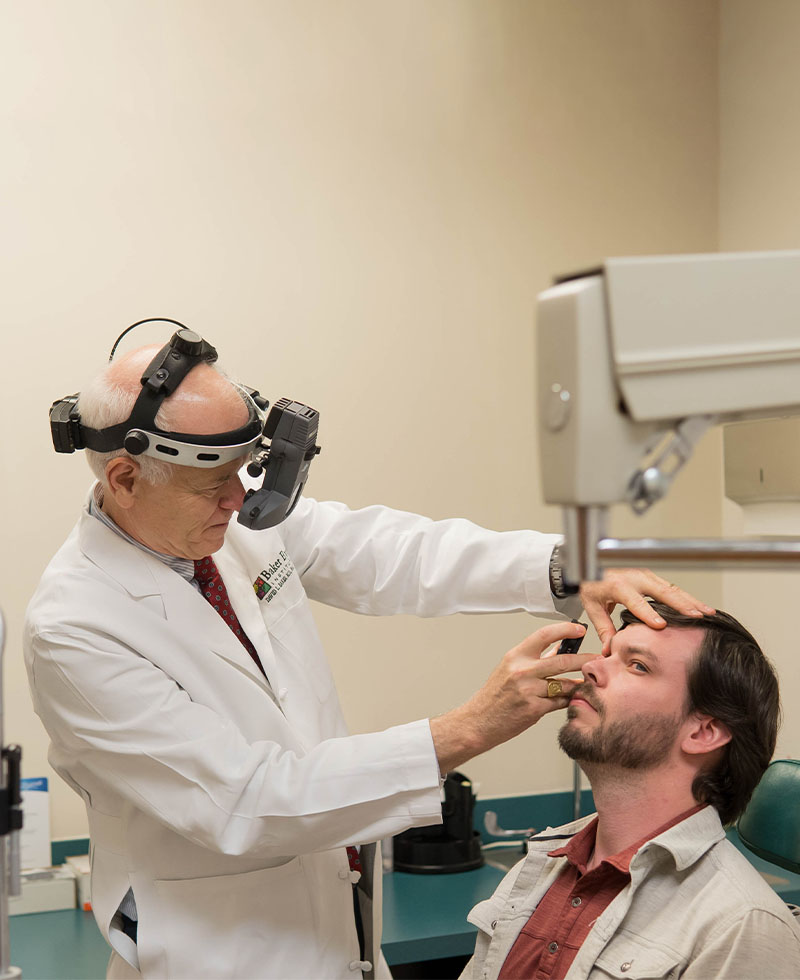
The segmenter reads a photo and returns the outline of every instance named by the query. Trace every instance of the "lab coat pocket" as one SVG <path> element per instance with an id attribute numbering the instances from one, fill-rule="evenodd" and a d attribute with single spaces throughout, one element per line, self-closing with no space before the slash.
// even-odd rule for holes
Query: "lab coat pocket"
<path id="1" fill-rule="evenodd" d="M 165 938 L 167 964 L 170 980 L 203 978 L 297 978 L 315 976 L 315 963 L 309 961 L 314 945 L 307 940 L 316 930 L 308 886 L 301 858 L 295 858 L 282 866 L 232 875 L 176 880 L 156 880 L 155 887 L 158 895 Z"/>
<path id="2" fill-rule="evenodd" d="M 617 980 L 669 980 L 679 976 L 682 958 L 678 952 L 668 947 L 644 945 L 636 936 L 620 931 L 596 959 L 595 966 L 589 976 L 595 978 L 613 977 Z"/>

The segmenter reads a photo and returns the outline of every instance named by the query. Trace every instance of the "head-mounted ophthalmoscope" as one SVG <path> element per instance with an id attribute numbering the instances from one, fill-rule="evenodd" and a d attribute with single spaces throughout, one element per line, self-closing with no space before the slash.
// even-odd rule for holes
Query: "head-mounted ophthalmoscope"
<path id="1" fill-rule="evenodd" d="M 235 385 L 248 410 L 249 420 L 239 429 L 212 435 L 197 435 L 163 430 L 156 423 L 155 418 L 164 400 L 172 395 L 189 372 L 200 363 L 212 364 L 217 358 L 216 349 L 178 321 L 165 318 L 152 318 L 134 323 L 121 334 L 111 351 L 111 360 L 122 337 L 134 327 L 146 322 L 165 321 L 180 327 L 151 361 L 141 377 L 142 388 L 127 420 L 103 429 L 94 429 L 82 423 L 78 407 L 79 393 L 59 399 L 50 408 L 51 435 L 56 452 L 67 453 L 86 448 L 102 453 L 124 448 L 132 456 L 144 455 L 181 465 L 210 468 L 247 456 L 252 457 L 247 469 L 251 476 L 265 475 L 261 488 L 247 492 L 238 517 L 239 523 L 256 531 L 277 525 L 290 514 L 299 499 L 306 481 L 311 461 L 321 450 L 316 444 L 320 413 L 306 405 L 284 398 L 277 402 L 267 416 L 268 401 L 255 390 L 242 385 Z"/>

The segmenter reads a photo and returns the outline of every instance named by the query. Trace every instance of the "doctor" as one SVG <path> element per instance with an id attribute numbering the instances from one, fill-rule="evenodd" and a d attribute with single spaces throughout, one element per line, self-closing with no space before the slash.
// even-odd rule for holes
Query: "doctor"
<path id="1" fill-rule="evenodd" d="M 550 710 L 565 707 L 575 682 L 562 679 L 563 695 L 547 698 L 547 677 L 578 669 L 590 656 L 539 657 L 552 643 L 583 631 L 571 622 L 545 626 L 507 653 L 479 693 L 453 712 L 366 735 L 348 736 L 329 668 L 311 614 L 309 598 L 368 615 L 524 611 L 553 618 L 572 611 L 558 566 L 557 537 L 533 532 L 492 533 L 462 520 L 437 522 L 375 506 L 351 513 L 344 505 L 303 499 L 279 527 L 255 532 L 230 521 L 245 495 L 239 471 L 257 440 L 262 421 L 251 397 L 217 371 L 208 344 L 202 356 L 174 355 L 175 339 L 160 351 L 142 348 L 112 363 L 82 392 L 75 415 L 97 480 L 72 534 L 51 561 L 28 608 L 24 650 L 34 705 L 51 738 L 50 762 L 86 803 L 92 848 L 92 900 L 99 927 L 113 948 L 108 977 L 259 978 L 389 976 L 380 954 L 380 865 L 375 840 L 440 819 L 439 775 L 524 730 Z M 613 632 L 608 612 L 623 602 L 653 627 L 662 626 L 641 597 L 645 593 L 695 616 L 709 609 L 647 571 L 631 571 L 582 587 L 580 598 L 607 645 Z M 166 388 L 153 396 L 158 363 L 172 371 L 172 355 L 181 365 Z M 134 427 L 145 434 L 138 444 L 123 441 Z M 164 446 L 176 461 L 163 462 Z"/>

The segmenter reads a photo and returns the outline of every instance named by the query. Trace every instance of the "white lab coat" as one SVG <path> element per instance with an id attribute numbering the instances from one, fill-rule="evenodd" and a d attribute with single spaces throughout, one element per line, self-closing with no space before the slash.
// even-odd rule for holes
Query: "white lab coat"
<path id="1" fill-rule="evenodd" d="M 93 908 L 101 931 L 116 951 L 146 978 L 312 978 L 361 976 L 352 909 L 351 875 L 344 845 L 366 842 L 440 820 L 439 775 L 428 722 L 423 720 L 367 735 L 348 736 L 332 678 L 312 617 L 308 597 L 365 614 L 407 613 L 420 615 L 521 610 L 556 616 L 548 580 L 548 559 L 557 537 L 533 532 L 490 533 L 463 520 L 435 522 L 379 507 L 352 512 L 342 505 L 304 499 L 280 528 L 254 532 L 233 524 L 216 559 L 239 620 L 258 652 L 271 685 L 267 684 L 237 638 L 191 585 L 157 559 L 129 544 L 86 511 L 47 569 L 29 607 L 25 632 L 25 654 L 35 708 L 51 737 L 50 762 L 86 803 L 91 839 Z M 372 962 L 380 943 L 380 870 L 374 875 L 377 848 L 365 848 L 365 882 L 374 920 L 366 922 Z M 132 886 L 139 918 L 137 945 L 121 932 L 115 912 Z M 261 599 L 253 589 L 260 576 Z"/>

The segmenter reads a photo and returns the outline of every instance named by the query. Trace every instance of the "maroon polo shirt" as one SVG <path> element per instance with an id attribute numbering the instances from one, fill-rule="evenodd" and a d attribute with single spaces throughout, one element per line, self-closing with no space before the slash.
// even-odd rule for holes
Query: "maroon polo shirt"
<path id="1" fill-rule="evenodd" d="M 586 871 L 594 850 L 597 827 L 597 817 L 572 837 L 565 846 L 549 852 L 549 857 L 567 857 L 567 864 L 543 897 L 513 945 L 500 971 L 499 980 L 547 980 L 565 977 L 579 949 L 597 919 L 630 880 L 630 861 L 642 845 L 702 809 L 703 803 L 686 811 L 619 853 L 603 861 L 594 869 Z"/>

